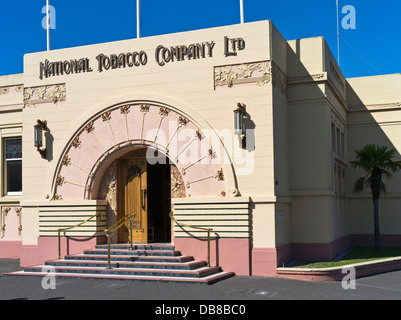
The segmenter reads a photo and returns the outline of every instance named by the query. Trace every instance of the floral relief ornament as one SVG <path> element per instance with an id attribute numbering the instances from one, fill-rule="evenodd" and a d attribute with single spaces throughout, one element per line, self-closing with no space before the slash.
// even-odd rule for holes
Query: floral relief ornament
<path id="1" fill-rule="evenodd" d="M 57 103 L 59 101 L 66 98 L 66 88 L 64 84 L 62 85 L 57 85 L 52 88 L 49 93 L 46 94 L 46 96 L 52 99 L 53 103 Z"/>
<path id="2" fill-rule="evenodd" d="M 218 170 L 215 176 L 215 177 L 218 181 L 222 181 L 224 180 L 224 176 L 223 171 L 221 168 L 220 170 Z"/>
<path id="3" fill-rule="evenodd" d="M 93 121 L 89 122 L 84 128 L 84 130 L 88 133 L 92 132 L 95 129 Z"/>
<path id="4" fill-rule="evenodd" d="M 179 117 L 177 121 L 179 126 L 186 126 L 188 124 L 189 120 L 188 118 L 187 120 L 187 118 L 183 116 L 179 116 Z"/>
<path id="5" fill-rule="evenodd" d="M 269 61 L 262 61 L 264 62 L 250 63 L 236 65 L 220 67 L 215 68 L 215 82 L 217 86 L 227 85 L 230 89 L 235 84 L 239 84 L 238 80 L 244 79 L 248 79 L 255 78 L 254 82 L 259 86 L 262 86 L 270 82 L 271 66 Z M 260 76 L 255 75 L 256 72 L 263 75 L 262 80 L 257 80 L 255 79 L 260 79 Z M 250 79 L 248 82 L 252 82 Z"/>
<path id="6" fill-rule="evenodd" d="M 269 62 L 267 61 L 263 62 L 258 64 L 258 71 L 262 72 L 265 75 L 270 75 L 271 73 L 271 67 Z"/>
<path id="7" fill-rule="evenodd" d="M 79 136 L 78 136 L 74 138 L 71 144 L 74 148 L 80 148 L 81 145 L 81 141 L 79 140 Z"/>
<path id="8" fill-rule="evenodd" d="M 38 87 L 34 90 L 37 95 L 40 99 L 43 99 L 45 95 L 47 90 L 46 91 L 46 86 L 42 86 Z"/>
<path id="9" fill-rule="evenodd" d="M 64 183 L 64 177 L 59 174 L 58 175 L 56 181 L 56 185 L 59 186 L 63 185 Z"/>
<path id="10" fill-rule="evenodd" d="M 65 154 L 63 157 L 61 164 L 61 165 L 68 166 L 70 163 L 71 165 L 71 158 L 69 158 L 68 154 Z"/>
<path id="11" fill-rule="evenodd" d="M 195 133 L 195 136 L 199 141 L 202 140 L 203 136 L 202 132 L 199 130 L 198 129 Z"/>
<path id="12" fill-rule="evenodd" d="M 54 193 L 54 197 L 53 195 L 52 200 L 63 200 L 62 195 L 60 195 L 56 193 L 55 195 Z"/>
<path id="13" fill-rule="evenodd" d="M 24 101 L 25 101 L 29 100 L 32 96 L 34 92 L 34 88 L 25 88 L 24 91 Z"/>
<path id="14" fill-rule="evenodd" d="M 142 105 L 140 105 L 140 111 L 144 113 L 150 112 L 149 111 L 150 105 L 146 104 Z"/>
<path id="15" fill-rule="evenodd" d="M 159 112 L 160 115 L 165 117 L 168 116 L 170 110 L 166 108 L 162 107 L 160 107 Z"/>
<path id="16" fill-rule="evenodd" d="M 123 105 L 125 106 L 121 106 L 120 109 L 121 114 L 127 115 L 130 111 L 130 106 L 128 105 Z"/>
<path id="17" fill-rule="evenodd" d="M 248 78 L 251 77 L 254 71 L 254 65 L 252 64 L 244 64 L 239 67 L 239 68 L 241 71 L 240 77 L 244 78 Z"/>
<path id="18" fill-rule="evenodd" d="M 111 111 L 107 111 L 101 115 L 103 121 L 107 121 L 111 119 Z"/>
<path id="19" fill-rule="evenodd" d="M 8 93 L 9 93 L 9 87 L 0 87 L 0 95 L 4 95 Z"/>

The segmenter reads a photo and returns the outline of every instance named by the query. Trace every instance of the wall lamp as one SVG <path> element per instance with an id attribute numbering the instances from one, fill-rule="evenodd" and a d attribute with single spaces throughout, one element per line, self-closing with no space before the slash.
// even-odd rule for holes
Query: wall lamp
<path id="1" fill-rule="evenodd" d="M 246 113 L 246 105 L 242 103 L 237 103 L 237 107 L 234 111 L 234 133 L 240 137 L 240 147 L 245 148 L 246 144 L 246 128 L 244 119 L 246 119 L 247 118 Z"/>
<path id="2" fill-rule="evenodd" d="M 42 158 L 46 158 L 46 153 L 47 155 L 46 148 L 46 140 L 44 135 L 44 131 L 47 131 L 48 129 L 46 120 L 42 120 L 44 121 L 37 119 L 37 123 L 34 127 L 34 147 L 36 147 Z"/>

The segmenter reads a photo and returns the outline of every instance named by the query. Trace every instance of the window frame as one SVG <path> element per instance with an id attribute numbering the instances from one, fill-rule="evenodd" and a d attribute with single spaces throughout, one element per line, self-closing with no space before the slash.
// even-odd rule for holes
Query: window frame
<path id="1" fill-rule="evenodd" d="M 2 191 L 3 196 L 20 196 L 23 194 L 22 189 L 22 159 L 23 161 L 22 154 L 22 136 L 9 136 L 7 137 L 3 137 L 2 140 L 2 161 L 3 171 L 2 169 L 3 175 L 2 181 L 3 189 L 3 193 Z M 9 162 L 13 162 L 20 161 L 21 161 L 21 191 L 8 191 L 8 184 L 7 182 L 8 178 L 7 165 Z M 21 141 L 21 157 L 19 158 L 12 158 L 8 159 L 6 156 L 6 141 L 9 140 L 15 140 L 18 139 Z"/>

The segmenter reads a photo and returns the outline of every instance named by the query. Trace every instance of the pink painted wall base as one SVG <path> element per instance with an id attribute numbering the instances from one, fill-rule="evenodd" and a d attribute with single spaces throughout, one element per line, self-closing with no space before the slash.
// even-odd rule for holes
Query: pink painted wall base
<path id="1" fill-rule="evenodd" d="M 20 264 L 22 267 L 35 265 L 37 264 L 41 264 L 48 260 L 58 259 L 58 237 L 38 237 L 38 245 L 22 245 L 20 252 Z M 103 238 L 67 238 L 61 237 L 61 257 L 62 259 L 65 255 L 81 253 L 85 250 L 94 248 L 98 244 L 104 243 Z"/>
<path id="2" fill-rule="evenodd" d="M 249 239 L 220 239 L 211 239 L 210 261 L 211 265 L 220 265 L 224 271 L 231 271 L 238 275 L 250 275 L 250 248 Z M 203 239 L 181 238 L 175 238 L 174 243 L 176 250 L 180 250 L 183 255 L 189 255 L 198 260 L 207 260 L 207 240 Z"/>
<path id="3" fill-rule="evenodd" d="M 251 249 L 249 239 L 213 239 L 211 242 L 211 248 L 210 253 L 211 259 L 211 265 L 217 265 L 221 266 L 223 270 L 233 272 L 237 275 L 242 275 L 247 276 L 251 275 L 262 276 L 276 276 L 277 270 L 276 248 L 255 248 Z M 176 250 L 180 250 L 183 255 L 190 255 L 199 260 L 207 260 L 207 241 L 189 238 L 176 238 L 174 242 Z"/>
<path id="4" fill-rule="evenodd" d="M 20 252 L 22 244 L 22 241 L 1 241 L 0 244 L 0 258 L 2 259 L 6 258 L 11 259 L 19 259 L 20 257 Z"/>

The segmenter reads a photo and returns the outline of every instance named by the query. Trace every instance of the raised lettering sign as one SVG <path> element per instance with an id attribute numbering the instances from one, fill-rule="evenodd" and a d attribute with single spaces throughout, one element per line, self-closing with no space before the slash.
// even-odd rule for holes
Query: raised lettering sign
<path id="1" fill-rule="evenodd" d="M 168 46 L 160 45 L 156 47 L 154 51 L 155 61 L 159 66 L 164 66 L 168 63 L 179 61 L 213 58 L 213 50 L 216 44 L 214 41 L 208 41 L 184 45 Z M 98 73 L 112 69 L 139 67 L 147 65 L 148 59 L 148 54 L 144 51 L 132 51 L 132 52 L 108 54 L 101 53 L 96 56 L 97 64 L 97 69 Z M 86 57 L 77 59 L 51 62 L 46 59 L 44 62 L 40 62 L 39 69 L 39 77 L 40 79 L 63 75 L 76 74 L 81 73 L 92 72 L 91 61 Z M 238 52 L 245 49 L 245 41 L 241 38 L 232 38 L 224 37 L 224 57 L 236 56 Z"/>

